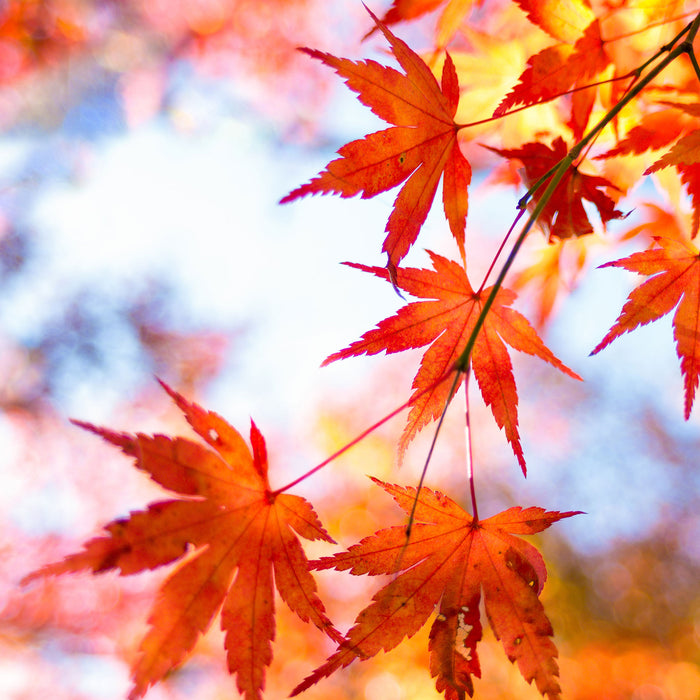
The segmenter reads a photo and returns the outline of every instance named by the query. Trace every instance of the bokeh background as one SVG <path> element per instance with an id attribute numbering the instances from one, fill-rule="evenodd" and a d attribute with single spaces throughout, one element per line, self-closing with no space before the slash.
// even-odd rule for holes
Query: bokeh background
<path id="1" fill-rule="evenodd" d="M 368 201 L 314 198 L 279 207 L 279 198 L 323 168 L 338 147 L 380 125 L 329 70 L 296 51 L 297 45 L 316 47 L 338 55 L 390 61 L 379 37 L 361 40 L 372 24 L 360 3 L 349 0 L 7 0 L 0 5 L 0 694 L 10 700 L 123 698 L 151 599 L 164 571 L 127 578 L 78 576 L 18 587 L 22 575 L 75 549 L 106 522 L 160 495 L 120 454 L 69 424 L 70 417 L 129 431 L 187 432 L 153 376 L 220 413 L 244 433 L 252 416 L 267 438 L 274 486 L 296 478 L 406 399 L 420 354 L 356 359 L 320 369 L 320 362 L 403 304 L 388 285 L 338 264 L 346 260 L 383 265 L 380 246 L 393 192 Z M 601 234 L 580 273 L 574 266 L 552 315 L 539 329 L 554 352 L 586 379 L 580 384 L 529 358 L 514 357 L 528 478 L 523 479 L 504 438 L 473 394 L 474 446 L 480 509 L 485 515 L 516 504 L 587 512 L 553 528 L 538 540 L 551 572 L 543 597 L 556 631 L 566 699 L 692 700 L 700 696 L 700 540 L 697 414 L 682 421 L 682 386 L 668 318 L 623 338 L 594 358 L 587 356 L 616 318 L 635 277 L 595 266 L 626 252 L 617 234 L 634 224 L 634 211 L 623 225 Z M 394 447 L 403 425 L 398 417 L 294 491 L 312 499 L 327 529 L 345 547 L 401 515 L 365 475 L 414 485 L 425 458 L 430 434 L 418 438 L 399 472 Z M 306 696 L 395 700 L 438 697 L 427 670 L 427 628 L 393 652 L 353 667 L 309 691 Z M 468 230 L 470 276 L 479 279 L 514 216 L 518 193 L 490 178 L 494 161 L 482 154 L 472 191 Z M 148 693 L 151 699 L 235 697 L 216 623 L 191 660 Z M 268 697 L 282 697 L 331 652 L 326 640 L 291 617 L 280 602 L 278 640 L 268 679 Z M 427 481 L 467 506 L 462 407 L 451 409 Z M 478 698 L 535 698 L 488 632 L 481 652 L 484 679 L 476 684 Z M 318 578 L 333 621 L 345 630 L 379 583 L 324 571 Z M 424 247 L 456 255 L 439 211 L 432 214 L 406 264 L 427 265 Z M 435 16 L 396 29 L 417 49 L 430 46 Z M 535 319 L 539 306 L 538 289 L 524 288 L 518 308 Z M 659 196 L 648 182 L 624 204 L 627 211 Z M 512 75 L 498 78 L 512 86 L 522 66 L 514 61 Z M 309 546 L 311 557 L 333 551 Z"/>

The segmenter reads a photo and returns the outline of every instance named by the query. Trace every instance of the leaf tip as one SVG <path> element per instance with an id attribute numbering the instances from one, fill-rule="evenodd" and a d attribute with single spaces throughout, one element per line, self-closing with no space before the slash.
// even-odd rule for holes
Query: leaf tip
<path id="1" fill-rule="evenodd" d="M 180 409 L 184 411 L 186 406 L 189 406 L 190 404 L 183 396 L 172 388 L 165 382 L 155 375 L 155 379 L 162 388 L 170 397 L 173 401 Z"/>
<path id="2" fill-rule="evenodd" d="M 265 440 L 262 434 L 251 417 L 250 439 L 253 450 L 254 466 L 262 478 L 266 479 L 268 468 L 267 450 Z"/>

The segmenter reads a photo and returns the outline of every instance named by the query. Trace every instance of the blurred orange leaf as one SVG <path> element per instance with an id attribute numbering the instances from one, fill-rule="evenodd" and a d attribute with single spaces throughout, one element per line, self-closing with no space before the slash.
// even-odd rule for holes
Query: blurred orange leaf
<path id="1" fill-rule="evenodd" d="M 529 20 L 558 41 L 573 44 L 596 17 L 585 0 L 515 0 L 516 4 L 527 14 Z"/>
<path id="2" fill-rule="evenodd" d="M 445 5 L 438 20 L 437 26 L 436 47 L 443 47 L 451 40 L 473 4 L 475 0 L 393 0 L 392 5 L 380 21 L 387 25 L 417 18 L 436 9 L 441 5 Z M 371 35 L 376 30 L 376 26 L 369 32 L 367 36 Z M 477 0 L 476 4 L 481 5 L 482 0 Z"/>
<path id="3" fill-rule="evenodd" d="M 402 21 L 413 19 L 430 12 L 434 10 L 446 0 L 393 0 L 392 5 L 380 20 L 386 25 L 393 24 Z"/>
<path id="4" fill-rule="evenodd" d="M 54 0 L 9 0 L 0 4 L 0 83 L 10 83 L 26 73 L 36 71 L 64 58 L 75 49 L 84 45 L 90 37 L 88 32 L 90 9 L 87 5 L 82 8 L 72 3 L 58 2 Z"/>
<path id="5" fill-rule="evenodd" d="M 544 242 L 533 254 L 533 261 L 513 277 L 512 285 L 514 289 L 521 289 L 531 285 L 530 295 L 534 296 L 535 304 L 534 324 L 540 329 L 551 317 L 556 301 L 564 291 L 569 292 L 573 289 L 584 267 L 590 244 L 579 238 L 572 239 Z"/>

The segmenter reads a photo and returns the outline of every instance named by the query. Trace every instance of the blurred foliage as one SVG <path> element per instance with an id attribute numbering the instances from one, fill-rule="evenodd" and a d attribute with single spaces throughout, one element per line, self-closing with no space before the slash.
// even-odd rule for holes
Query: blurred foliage
<path id="1" fill-rule="evenodd" d="M 20 327 L 3 322 L 3 309 L 40 278 L 47 251 L 26 214 L 48 183 L 79 180 L 85 163 L 81 147 L 164 114 L 182 132 L 198 129 L 198 115 L 181 110 L 178 94 L 184 75 L 230 83 L 239 105 L 270 125 L 270 134 L 303 141 L 315 129 L 316 111 L 327 95 L 328 76 L 295 52 L 298 44 L 324 47 L 333 28 L 343 21 L 345 36 L 361 37 L 366 18 L 321 0 L 144 0 L 7 0 L 0 4 L 0 125 L 5 143 L 29 141 L 18 163 L 0 176 L 0 393 L 3 490 L 0 509 L 0 688 L 10 699 L 122 697 L 127 689 L 127 668 L 135 652 L 159 572 L 125 582 L 110 574 L 95 580 L 80 577 L 45 582 L 26 591 L 15 587 L 19 577 L 39 564 L 76 548 L 76 540 L 111 513 L 131 509 L 155 491 L 117 455 L 68 427 L 59 410 L 65 392 L 89 375 L 91 387 L 137 375 L 113 408 L 112 425 L 129 429 L 181 427 L 152 386 L 151 374 L 163 375 L 179 390 L 196 398 L 236 351 L 237 330 L 204 326 L 189 317 L 171 280 L 155 276 L 127 286 L 85 280 L 57 293 L 49 307 Z M 700 437 L 679 436 L 657 406 L 650 403 L 628 417 L 639 429 L 628 441 L 630 464 L 650 459 L 662 464 L 667 481 L 652 512 L 634 511 L 643 525 L 636 536 L 608 540 L 586 551 L 553 530 L 540 542 L 551 574 L 545 593 L 561 655 L 562 680 L 568 700 L 691 700 L 700 697 L 700 528 L 696 466 Z M 387 426 L 340 460 L 319 509 L 323 522 L 344 546 L 401 517 L 389 498 L 366 485 L 365 472 L 391 481 L 395 431 Z M 304 697 L 391 700 L 438 697 L 427 671 L 427 627 L 406 645 L 310 689 Z M 365 397 L 358 390 L 352 405 L 332 397 L 322 407 L 313 438 L 327 455 L 367 427 L 367 405 L 380 416 L 403 401 L 409 373 L 382 369 L 381 381 L 368 381 Z M 224 671 L 218 630 L 214 629 L 199 643 L 196 656 L 148 698 L 231 698 L 232 682 Z M 577 447 L 559 427 L 601 410 L 594 390 L 548 385 L 549 399 L 531 406 L 558 451 L 557 462 L 578 471 Z M 283 695 L 331 651 L 282 609 L 278 633 L 297 654 L 275 657 L 268 683 L 270 698 Z M 481 652 L 484 680 L 476 684 L 480 699 L 539 697 L 504 660 L 499 644 L 490 637 Z M 378 583 L 325 571 L 319 575 L 322 596 L 339 627 L 346 628 Z M 480 461 L 493 466 L 482 496 L 489 506 L 512 500 L 513 492 L 498 465 L 505 461 L 488 416 L 475 411 L 474 425 L 482 434 Z M 448 424 L 430 478 L 445 488 L 464 483 L 449 467 L 463 449 L 463 426 Z M 646 479 L 632 469 L 609 482 L 621 507 L 631 509 L 624 480 Z M 400 480 L 418 477 L 415 460 L 426 444 L 419 438 Z M 552 482 L 552 490 L 571 488 L 565 469 Z M 553 381 L 551 375 L 530 375 L 536 387 Z M 63 503 L 59 523 L 48 504 Z M 534 444 L 532 462 L 548 457 Z M 91 122 L 90 104 L 98 104 L 97 125 Z M 567 495 L 568 507 L 578 507 L 575 492 Z M 546 303 L 551 310 L 556 292 L 548 290 Z M 334 52 L 344 52 L 333 32 Z M 645 487 L 654 495 L 655 483 L 647 479 Z M 597 452 L 615 449 L 601 442 Z"/>

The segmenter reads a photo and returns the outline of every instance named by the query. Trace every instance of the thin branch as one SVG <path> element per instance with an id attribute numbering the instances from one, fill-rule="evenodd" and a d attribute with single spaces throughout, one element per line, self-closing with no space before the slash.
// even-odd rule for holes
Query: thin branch
<path id="1" fill-rule="evenodd" d="M 646 24 L 643 28 L 620 34 L 605 40 L 606 43 L 615 42 L 640 35 L 645 32 L 686 18 L 696 14 L 696 9 L 685 13 Z M 678 35 L 673 41 L 674 43 L 680 39 Z M 687 25 L 681 34 L 688 30 L 688 26 Z"/>
<path id="2" fill-rule="evenodd" d="M 534 104 L 542 104 L 558 97 L 591 87 L 621 80 L 633 79 L 620 100 L 605 117 L 612 114 L 611 119 L 605 121 L 605 125 L 615 117 L 622 107 L 631 100 L 629 96 L 639 83 L 637 82 L 644 71 L 652 64 L 675 47 L 673 60 L 682 53 L 693 53 L 686 50 L 683 45 L 676 46 L 685 33 L 690 32 L 693 22 L 685 26 L 671 41 L 665 44 L 652 56 L 639 66 L 623 75 L 604 81 L 576 88 Z M 524 209 L 528 201 L 549 179 L 558 168 L 559 162 L 541 176 L 520 199 L 517 205 L 519 209 Z M 661 72 L 655 69 L 644 80 L 643 88 Z M 598 132 L 602 130 L 600 123 L 583 139 L 588 142 L 593 132 Z M 665 60 L 660 66 L 662 71 L 670 61 Z M 511 114 L 524 108 L 520 108 L 506 114 Z M 633 96 L 637 95 L 639 91 L 635 91 Z"/>
<path id="3" fill-rule="evenodd" d="M 287 491 L 291 488 L 314 474 L 332 462 L 361 441 L 375 430 L 405 409 L 411 406 L 420 396 L 431 391 L 444 382 L 454 373 L 454 367 L 452 367 L 434 382 L 414 395 L 406 402 L 385 416 L 368 428 L 312 469 L 302 475 L 286 485 L 271 492 L 271 496 L 275 496 Z M 454 390 L 454 384 L 450 391 L 449 400 Z"/>
<path id="4" fill-rule="evenodd" d="M 522 208 L 517 215 L 503 239 L 496 253 L 493 258 L 491 263 L 483 278 L 482 282 L 476 294 L 480 294 L 485 286 L 488 279 L 493 270 L 498 259 L 503 251 L 508 240 L 520 219 L 526 211 Z"/>
<path id="5" fill-rule="evenodd" d="M 456 372 L 450 391 L 437 424 L 431 443 L 421 474 L 419 482 L 416 488 L 416 493 L 412 508 L 409 517 L 406 529 L 406 546 L 409 540 L 419 497 L 427 472 L 442 424 L 443 424 L 447 409 L 456 390 L 460 380 L 461 372 Z"/>
<path id="6" fill-rule="evenodd" d="M 687 53 L 698 80 L 700 80 L 700 67 L 694 52 L 691 48 Z"/>
<path id="7" fill-rule="evenodd" d="M 456 391 L 461 377 L 462 372 L 456 372 L 455 377 L 450 389 L 448 396 L 437 424 L 416 490 L 415 496 L 405 531 L 405 542 L 396 560 L 394 582 L 402 568 L 402 563 L 405 552 L 409 544 L 416 511 L 419 498 L 436 443 L 441 428 L 450 402 Z"/>
<path id="8" fill-rule="evenodd" d="M 619 102 L 582 138 L 556 166 L 547 187 L 531 213 L 502 268 L 482 309 L 463 351 L 456 362 L 456 367 L 464 373 L 469 365 L 471 355 L 478 335 L 501 287 L 524 241 L 551 198 L 566 172 L 590 141 L 612 121 L 627 104 L 631 101 L 644 89 L 667 67 L 682 54 L 692 52 L 692 41 L 700 26 L 700 14 L 698 14 L 691 24 L 676 36 L 674 43 L 684 34 L 688 34 L 684 42 L 675 47 L 668 55 L 635 84 Z M 529 194 L 543 185 L 543 177 L 517 205 L 521 207 Z M 671 42 L 664 49 L 673 45 Z"/>
<path id="9" fill-rule="evenodd" d="M 472 515 L 475 522 L 479 520 L 477 507 L 475 483 L 473 462 L 472 443 L 471 418 L 469 398 L 469 387 L 470 371 L 466 370 L 464 379 L 465 399 L 465 422 L 466 444 L 466 457 L 467 475 L 470 487 L 470 491 L 472 506 Z"/>

